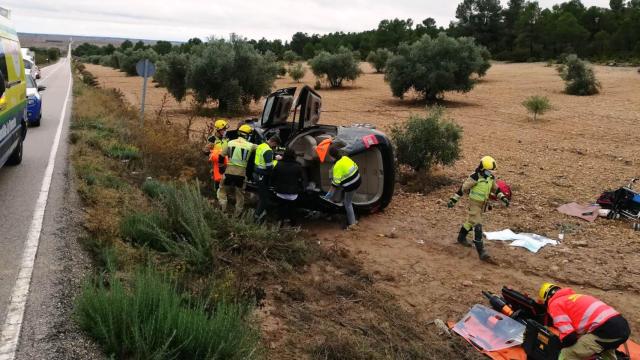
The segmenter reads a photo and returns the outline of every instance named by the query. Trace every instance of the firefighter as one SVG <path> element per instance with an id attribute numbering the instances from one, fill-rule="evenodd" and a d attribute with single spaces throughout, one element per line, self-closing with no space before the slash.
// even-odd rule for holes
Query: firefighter
<path id="1" fill-rule="evenodd" d="M 329 153 L 336 162 L 332 169 L 332 186 L 330 191 L 325 195 L 325 199 L 331 200 L 337 191 L 342 191 L 343 203 L 346 212 L 347 220 L 346 230 L 351 230 L 357 223 L 353 207 L 353 198 L 356 191 L 361 186 L 361 178 L 358 166 L 353 160 L 344 154 L 340 147 L 344 145 L 334 143 L 329 148 Z"/>
<path id="2" fill-rule="evenodd" d="M 259 201 L 254 216 L 254 220 L 257 222 L 261 222 L 264 218 L 271 202 L 271 193 L 269 189 L 270 182 L 270 178 L 273 168 L 277 162 L 276 156 L 273 149 L 280 145 L 281 141 L 279 135 L 273 135 L 268 141 L 261 144 L 256 148 L 254 175 L 255 180 L 258 185 L 258 191 Z"/>
<path id="3" fill-rule="evenodd" d="M 617 360 L 615 350 L 627 341 L 630 335 L 629 324 L 623 316 L 610 306 L 592 296 L 577 294 L 570 288 L 562 288 L 551 283 L 543 283 L 539 291 L 539 301 L 546 303 L 548 315 L 552 318 L 554 327 L 559 330 L 562 347 L 559 360 L 581 360 L 590 359 L 595 355 L 599 355 L 601 360 Z"/>
<path id="4" fill-rule="evenodd" d="M 226 133 L 229 127 L 228 122 L 224 119 L 219 119 L 214 123 L 215 133 L 208 138 L 210 153 L 209 160 L 212 164 L 212 179 L 214 183 L 214 189 L 219 190 L 223 175 L 227 165 L 228 165 L 228 158 L 221 155 L 223 151 L 228 145 L 228 138 L 226 137 Z"/>
<path id="5" fill-rule="evenodd" d="M 218 200 L 223 211 L 226 211 L 228 200 L 228 192 L 234 191 L 236 200 L 235 215 L 240 216 L 243 210 L 244 204 L 244 189 L 246 181 L 246 171 L 249 159 L 251 155 L 256 149 L 256 145 L 246 140 L 251 134 L 253 130 L 250 125 L 244 124 L 238 130 L 238 138 L 229 142 L 226 148 L 222 152 L 222 156 L 229 157 L 229 163 L 223 177 L 222 184 L 218 193 Z"/>
<path id="6" fill-rule="evenodd" d="M 448 203 L 449 208 L 453 207 L 465 193 L 469 195 L 469 204 L 467 221 L 462 226 L 459 232 L 457 242 L 462 245 L 470 247 L 471 245 L 467 240 L 468 233 L 474 230 L 474 244 L 481 260 L 484 261 L 492 262 L 491 258 L 484 248 L 482 222 L 483 224 L 483 214 L 486 208 L 487 203 L 492 193 L 508 207 L 509 205 L 509 200 L 500 190 L 496 184 L 494 176 L 492 172 L 496 169 L 496 162 L 491 156 L 484 156 L 475 172 L 466 179 L 456 194 L 451 197 Z"/>

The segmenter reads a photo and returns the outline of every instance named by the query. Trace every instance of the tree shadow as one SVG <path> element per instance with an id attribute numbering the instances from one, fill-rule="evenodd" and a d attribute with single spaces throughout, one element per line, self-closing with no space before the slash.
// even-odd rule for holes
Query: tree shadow
<path id="1" fill-rule="evenodd" d="M 405 99 L 393 98 L 384 100 L 385 105 L 392 107 L 406 108 L 417 109 L 423 109 L 434 106 L 440 106 L 448 109 L 451 108 L 456 108 L 479 107 L 479 105 L 475 103 L 468 102 L 455 100 L 428 100 L 419 98 Z"/>

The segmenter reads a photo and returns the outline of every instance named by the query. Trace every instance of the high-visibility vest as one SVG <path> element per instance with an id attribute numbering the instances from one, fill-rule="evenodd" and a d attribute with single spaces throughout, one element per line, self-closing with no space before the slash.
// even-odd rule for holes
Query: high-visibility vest
<path id="1" fill-rule="evenodd" d="M 275 166 L 277 162 L 274 158 L 276 157 L 274 155 L 270 163 L 266 163 L 264 156 L 268 151 L 273 151 L 267 143 L 263 143 L 256 148 L 255 162 L 256 168 L 262 170 L 266 170 Z"/>
<path id="2" fill-rule="evenodd" d="M 325 161 L 326 157 L 327 154 L 332 143 L 332 139 L 326 139 L 321 142 L 321 143 L 317 145 L 316 149 L 319 159 L 321 163 Z"/>
<path id="3" fill-rule="evenodd" d="M 248 160 L 250 155 L 254 148 L 254 144 L 250 143 L 250 142 L 243 138 L 239 138 L 228 142 L 228 148 L 227 152 L 229 155 L 229 161 L 230 165 L 242 168 L 246 168 L 248 164 Z"/>
<path id="4" fill-rule="evenodd" d="M 493 187 L 494 182 L 494 178 L 492 176 L 486 177 L 480 176 L 478 180 L 474 186 L 470 189 L 469 198 L 473 200 L 481 202 L 485 202 L 489 199 L 491 191 Z"/>
<path id="5" fill-rule="evenodd" d="M 592 332 L 611 318 L 620 314 L 615 309 L 601 301 L 589 295 L 576 294 L 571 288 L 563 288 L 554 294 L 548 302 L 548 312 L 552 319 L 555 327 L 560 331 L 560 338 L 562 339 L 573 332 L 575 332 L 579 335 L 587 334 Z"/>
<path id="6" fill-rule="evenodd" d="M 360 178 L 359 170 L 357 164 L 353 160 L 346 156 L 344 156 L 339 160 L 337 161 L 333 168 L 333 177 L 332 182 L 334 186 L 343 187 L 347 187 L 357 182 Z"/>

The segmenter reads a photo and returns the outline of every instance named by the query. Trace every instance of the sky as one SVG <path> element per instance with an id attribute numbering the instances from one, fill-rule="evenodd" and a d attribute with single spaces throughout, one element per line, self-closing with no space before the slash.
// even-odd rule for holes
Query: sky
<path id="1" fill-rule="evenodd" d="M 428 17 L 434 18 L 440 26 L 447 26 L 455 17 L 455 10 L 460 0 L 275 0 L 271 1 L 257 0 L 172 0 L 56 0 L 52 1 L 34 0 L 5 0 L 1 6 L 11 9 L 14 22 L 18 32 L 117 37 L 139 39 L 181 41 L 194 37 L 205 39 L 211 36 L 226 37 L 233 32 L 248 38 L 260 38 L 289 40 L 296 31 L 320 34 L 337 31 L 360 31 L 376 28 L 381 19 L 412 18 L 417 23 Z M 608 7 L 609 0 L 582 0 L 584 5 Z M 541 7 L 549 7 L 562 1 L 539 0 Z"/>

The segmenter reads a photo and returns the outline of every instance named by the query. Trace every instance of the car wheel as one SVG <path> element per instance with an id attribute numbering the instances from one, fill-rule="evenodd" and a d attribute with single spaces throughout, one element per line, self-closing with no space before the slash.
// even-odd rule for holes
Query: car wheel
<path id="1" fill-rule="evenodd" d="M 41 113 L 39 116 L 32 124 L 33 127 L 39 127 L 41 123 L 42 115 Z"/>
<path id="2" fill-rule="evenodd" d="M 39 79 L 37 80 L 41 79 L 41 75 L 39 73 L 37 76 L 36 74 L 36 79 Z"/>
<path id="3" fill-rule="evenodd" d="M 7 164 L 13 166 L 18 165 L 22 162 L 23 152 L 23 138 L 21 137 L 17 146 L 7 161 Z"/>

